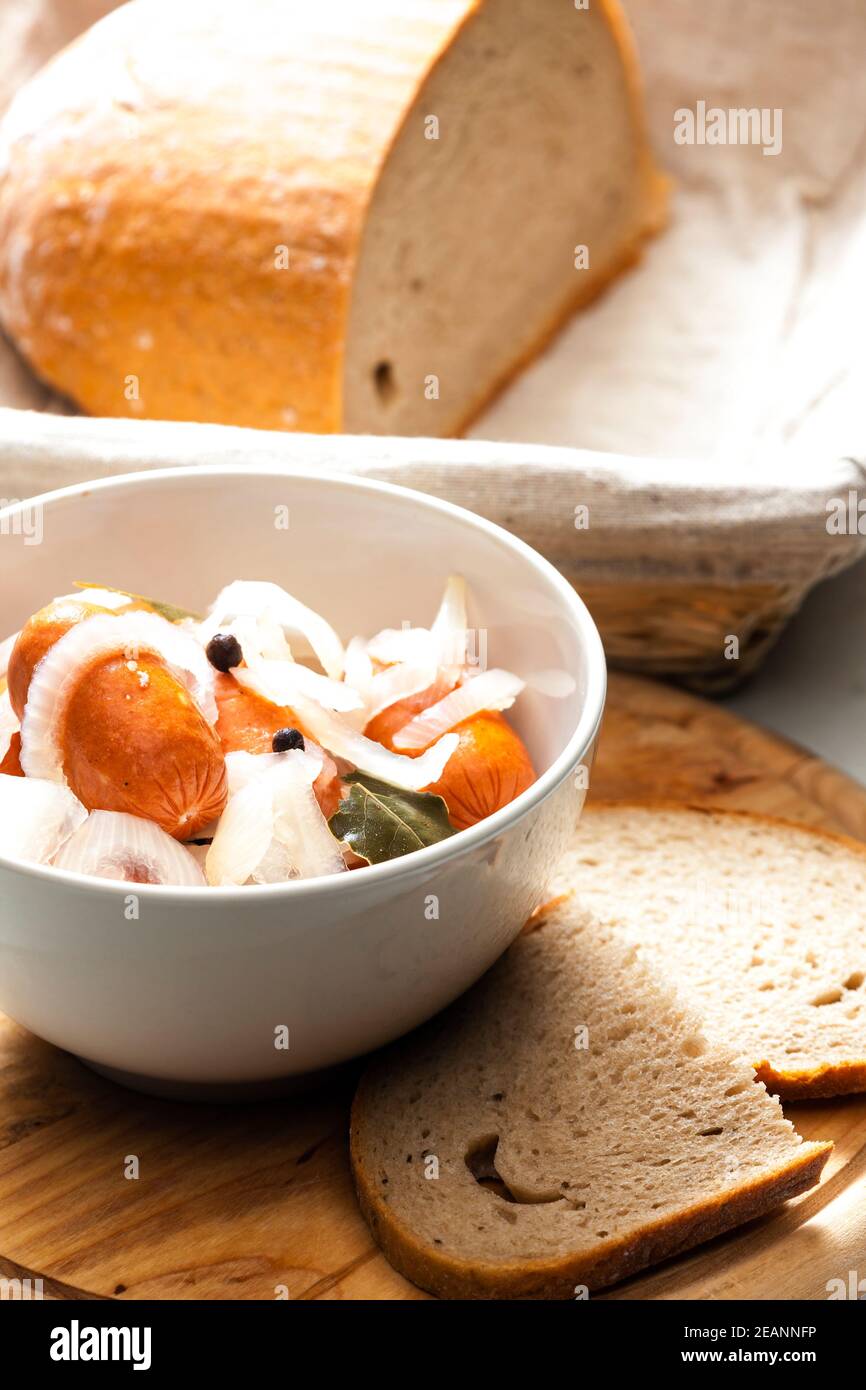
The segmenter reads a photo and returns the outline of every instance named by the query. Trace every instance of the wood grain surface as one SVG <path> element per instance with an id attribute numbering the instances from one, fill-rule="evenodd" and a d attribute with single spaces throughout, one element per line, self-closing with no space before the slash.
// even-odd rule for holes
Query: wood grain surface
<path id="1" fill-rule="evenodd" d="M 308 1097 L 225 1109 L 161 1101 L 129 1093 L 89 1072 L 75 1060 L 0 1016 L 0 1276 L 42 1278 L 46 1298 L 415 1299 L 426 1297 L 391 1270 L 374 1245 L 355 1205 L 347 1161 L 347 1117 L 355 1068 Z M 606 799 L 667 798 L 776 814 L 866 839 L 866 791 L 812 756 L 692 696 L 638 678 L 614 676 L 592 795 Z M 827 1281 L 866 1275 L 866 1096 L 785 1107 L 804 1137 L 835 1140 L 836 1149 L 819 1187 L 768 1217 L 611 1290 L 604 1298 L 827 1298 Z M 129 1156 L 138 1158 L 139 1178 L 124 1177 Z"/>

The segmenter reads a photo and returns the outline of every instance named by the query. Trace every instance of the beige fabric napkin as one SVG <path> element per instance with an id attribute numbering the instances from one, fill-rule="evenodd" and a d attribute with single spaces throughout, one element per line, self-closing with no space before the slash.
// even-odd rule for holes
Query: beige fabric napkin
<path id="1" fill-rule="evenodd" d="M 866 481 L 863 468 L 850 459 L 826 465 L 817 479 L 803 466 L 767 467 L 759 480 L 734 459 L 723 477 L 696 481 L 692 463 L 656 458 L 649 469 L 632 458 L 550 446 L 475 441 L 302 435 L 201 424 L 72 418 L 0 408 L 0 475 L 6 482 L 9 498 L 19 498 L 63 484 L 158 468 L 203 464 L 310 469 L 353 474 L 417 488 L 471 509 L 522 536 L 579 584 L 618 584 L 644 581 L 727 586 L 767 584 L 798 590 L 844 567 L 862 550 L 865 537 L 827 532 L 828 504 Z"/>

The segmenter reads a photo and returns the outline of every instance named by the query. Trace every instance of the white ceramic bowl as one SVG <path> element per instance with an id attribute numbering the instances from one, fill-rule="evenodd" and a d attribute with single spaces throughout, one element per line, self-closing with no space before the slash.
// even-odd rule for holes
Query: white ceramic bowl
<path id="1" fill-rule="evenodd" d="M 343 637 L 432 620 L 448 572 L 464 574 L 473 599 L 469 620 L 486 633 L 488 661 L 525 675 L 549 669 L 571 673 L 576 689 L 563 699 L 527 689 L 512 713 L 540 773 L 537 782 L 513 803 L 468 831 L 402 859 L 341 877 L 248 889 L 191 890 L 125 885 L 0 859 L 0 1009 L 42 1037 L 130 1084 L 168 1093 L 277 1082 L 362 1054 L 414 1027 L 464 991 L 505 949 L 544 894 L 552 868 L 575 830 L 604 704 L 605 662 L 599 635 L 582 601 L 545 559 L 501 529 L 447 503 L 381 483 L 273 470 L 205 467 L 136 474 L 64 489 L 37 499 L 39 513 L 14 507 L 0 513 L 0 636 L 16 631 L 31 612 L 81 579 L 204 608 L 224 583 L 236 578 L 275 580 L 327 615 Z"/>

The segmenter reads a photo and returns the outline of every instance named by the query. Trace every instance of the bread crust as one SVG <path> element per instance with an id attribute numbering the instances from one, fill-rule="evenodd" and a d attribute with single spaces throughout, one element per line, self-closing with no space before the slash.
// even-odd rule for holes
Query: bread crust
<path id="1" fill-rule="evenodd" d="M 766 1058 L 754 1059 L 752 1063 L 758 1080 L 764 1083 L 769 1091 L 785 1100 L 803 1100 L 824 1099 L 866 1091 L 866 1043 L 864 1043 L 864 1058 L 824 1064 L 810 1070 L 778 1068 Z M 860 856 L 863 860 L 866 876 L 866 844 L 846 834 L 808 825 L 785 818 L 746 810 L 718 807 L 697 802 L 687 803 L 661 799 L 619 801 L 589 801 L 584 810 L 584 816 L 635 809 L 674 812 L 691 811 L 719 818 L 737 819 L 773 828 L 795 831 L 828 841 Z M 544 904 L 536 910 L 531 921 L 542 918 L 550 905 Z"/>
<path id="2" fill-rule="evenodd" d="M 232 91 L 231 55 L 208 54 L 206 76 L 218 94 L 206 123 L 194 103 L 172 102 L 170 85 L 158 86 L 145 59 L 157 21 L 124 6 L 67 49 L 28 85 L 27 101 L 6 130 L 6 169 L 0 153 L 0 314 L 7 332 L 40 378 L 91 414 L 213 422 L 318 433 L 337 432 L 344 424 L 344 362 L 354 277 L 372 195 L 412 105 L 464 29 L 490 0 L 440 0 L 437 6 L 408 7 L 397 25 L 389 3 L 353 4 L 345 0 L 336 36 L 310 6 L 291 15 L 292 43 L 273 58 L 263 43 L 261 91 L 273 107 L 272 126 L 250 119 Z M 507 371 L 485 386 L 460 420 L 443 421 L 443 429 L 463 428 L 557 330 L 563 321 L 636 258 L 642 237 L 661 225 L 662 182 L 652 168 L 643 121 L 638 70 L 628 28 L 615 0 L 602 0 L 601 8 L 621 53 L 645 188 L 646 225 L 609 265 L 580 287 Z M 341 94 L 336 125 L 318 119 L 324 92 Z M 93 89 L 82 93 L 81 67 L 93 65 Z M 278 246 L 290 247 L 288 268 L 274 269 Z M 118 44 L 131 55 L 123 74 L 112 51 Z M 261 21 L 267 35 L 277 33 L 265 7 Z M 97 90 L 104 70 L 110 73 L 108 92 Z M 199 20 L 203 45 L 213 21 Z M 74 93 L 70 103 L 59 94 L 64 84 Z"/>
<path id="3" fill-rule="evenodd" d="M 576 1298 L 576 1286 L 584 1286 L 591 1292 L 607 1287 L 757 1217 L 815 1185 L 833 1148 L 832 1143 L 803 1143 L 795 1159 L 756 1180 L 731 1187 L 677 1215 L 661 1218 L 622 1238 L 602 1242 L 589 1254 L 581 1253 L 553 1260 L 483 1263 L 458 1259 L 432 1248 L 396 1217 L 378 1192 L 363 1157 L 365 1078 L 361 1079 L 352 1107 L 350 1137 L 351 1163 L 359 1204 L 373 1235 L 389 1262 L 410 1281 L 438 1297 L 448 1299 L 559 1300 Z M 486 1194 L 490 1201 L 502 1200 L 494 1194 Z"/>
<path id="4" fill-rule="evenodd" d="M 755 1063 L 756 1079 L 764 1083 L 768 1090 L 786 1101 L 824 1099 L 866 1091 L 866 1060 L 859 1062 L 850 1061 L 837 1064 L 828 1064 L 806 1071 L 780 1071 L 766 1061 Z"/>
<path id="5" fill-rule="evenodd" d="M 272 102 L 271 127 L 246 112 L 243 94 L 231 96 L 233 55 L 220 47 L 207 49 L 209 91 L 218 93 L 206 125 L 159 83 L 160 56 L 152 53 L 154 21 L 137 5 L 116 10 L 54 59 L 29 85 L 30 124 L 19 150 L 13 146 L 0 193 L 0 294 L 3 324 L 39 376 L 93 414 L 186 419 L 329 433 L 340 426 L 342 359 L 352 274 L 366 209 L 395 125 L 431 65 L 475 10 L 480 0 L 446 0 L 435 17 L 429 9 L 391 36 L 388 5 L 341 5 L 340 49 L 310 6 L 293 17 L 291 39 L 271 61 L 280 6 L 261 6 L 261 90 Z M 342 80 L 347 95 L 326 132 L 317 115 L 329 74 Z M 119 91 L 81 93 L 84 61 L 108 70 Z M 131 75 L 128 98 L 117 70 L 117 46 L 129 55 L 128 68 L 143 73 L 145 119 L 136 116 L 137 76 Z M 189 23 L 205 47 L 212 22 L 199 6 Z M 51 84 L 71 72 L 74 103 L 66 107 Z M 279 245 L 290 248 L 288 268 L 276 270 L 274 258 Z M 140 395 L 127 400 L 125 382 L 136 376 Z M 275 358 L 288 364 L 286 379 L 272 369 Z M 234 153 L 230 143 L 239 128 L 245 140 Z M 241 336 L 239 305 L 250 331 Z M 184 23 L 183 7 L 176 7 L 173 22 Z"/>

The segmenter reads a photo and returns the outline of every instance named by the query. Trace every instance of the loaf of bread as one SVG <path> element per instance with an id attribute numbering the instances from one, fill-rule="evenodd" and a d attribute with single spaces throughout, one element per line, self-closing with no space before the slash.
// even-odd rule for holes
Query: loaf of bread
<path id="1" fill-rule="evenodd" d="M 134 0 L 98 23 L 22 88 L 0 130 L 0 320 L 38 376 L 90 413 L 207 421 L 306 431 L 443 435 L 457 432 L 521 363 L 536 353 L 564 318 L 632 260 L 662 216 L 663 186 L 647 154 L 634 52 L 615 0 L 595 0 L 586 10 L 560 0 Z"/>
<path id="2" fill-rule="evenodd" d="M 369 1064 L 353 1105 L 351 1154 L 360 1204 L 376 1238 L 395 1268 L 428 1291 L 454 1298 L 575 1298 L 751 1219 L 815 1183 L 832 1146 L 803 1142 L 737 1050 L 706 1036 L 701 1022 L 618 926 L 590 914 L 572 894 L 540 914 L 480 984 L 446 1013 Z"/>
<path id="3" fill-rule="evenodd" d="M 866 848 L 852 841 L 764 817 L 681 808 L 612 806 L 586 809 L 572 851 L 561 866 L 555 890 L 575 889 L 599 919 L 618 924 L 640 942 L 645 957 L 689 992 L 710 1034 L 744 1052 L 768 1088 L 786 1098 L 827 1097 L 866 1089 Z"/>

